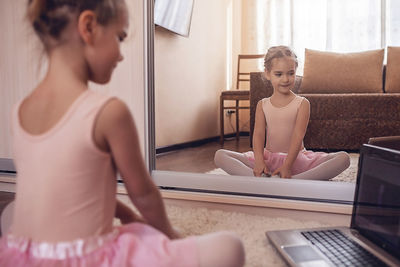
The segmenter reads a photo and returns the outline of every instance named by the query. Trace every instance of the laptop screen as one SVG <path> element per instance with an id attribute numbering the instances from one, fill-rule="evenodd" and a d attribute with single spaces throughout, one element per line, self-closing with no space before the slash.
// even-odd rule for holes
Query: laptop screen
<path id="1" fill-rule="evenodd" d="M 360 156 L 358 173 L 351 227 L 359 231 L 359 233 L 394 256 L 400 259 L 400 151 L 393 150 L 367 145 L 363 145 Z"/>

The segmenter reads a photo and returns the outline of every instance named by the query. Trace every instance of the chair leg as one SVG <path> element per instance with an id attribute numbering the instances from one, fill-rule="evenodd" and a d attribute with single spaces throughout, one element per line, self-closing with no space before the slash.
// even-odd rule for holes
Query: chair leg
<path id="1" fill-rule="evenodd" d="M 236 100 L 236 139 L 239 140 L 239 134 L 240 132 L 239 129 L 240 131 L 239 126 L 239 100 Z"/>
<path id="2" fill-rule="evenodd" d="M 220 144 L 222 145 L 224 142 L 224 101 L 222 96 L 220 96 Z"/>

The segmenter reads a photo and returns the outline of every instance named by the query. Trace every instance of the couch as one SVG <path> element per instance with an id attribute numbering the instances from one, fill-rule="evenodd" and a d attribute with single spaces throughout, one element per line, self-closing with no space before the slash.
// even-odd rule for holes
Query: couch
<path id="1" fill-rule="evenodd" d="M 398 69 L 400 60 L 400 48 L 388 48 L 387 66 L 383 66 L 383 49 L 359 53 L 343 54 L 306 50 L 303 76 L 296 76 L 295 85 L 293 91 L 309 100 L 310 104 L 310 120 L 304 140 L 304 144 L 307 149 L 333 151 L 339 150 L 356 151 L 372 137 L 381 136 L 391 136 L 400 135 L 400 69 Z M 250 76 L 250 145 L 252 145 L 252 138 L 254 127 L 256 105 L 260 99 L 271 96 L 273 91 L 272 85 L 264 76 L 264 72 L 252 72 Z M 368 68 L 368 70 L 357 70 L 357 68 Z M 316 75 L 318 81 L 312 81 Z M 362 56 L 362 61 L 356 58 Z M 360 62 L 353 64 L 352 60 Z M 376 69 L 372 72 L 370 68 Z"/>

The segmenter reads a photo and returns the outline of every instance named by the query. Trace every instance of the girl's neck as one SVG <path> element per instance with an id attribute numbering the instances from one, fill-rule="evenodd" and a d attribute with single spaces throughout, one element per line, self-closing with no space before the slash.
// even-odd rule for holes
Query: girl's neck
<path id="1" fill-rule="evenodd" d="M 296 96 L 296 94 L 291 91 L 289 93 L 285 94 L 278 92 L 274 91 L 270 98 L 270 100 L 274 105 L 279 107 L 284 106 L 285 106 L 291 102 Z"/>
<path id="2" fill-rule="evenodd" d="M 66 47 L 59 47 L 54 49 L 49 53 L 48 70 L 44 80 L 47 83 L 53 85 L 51 89 L 55 90 L 58 88 L 70 88 L 68 89 L 87 87 L 88 83 L 88 70 L 82 54 L 76 52 L 80 50 L 77 50 L 72 47 L 64 46 Z"/>
<path id="3" fill-rule="evenodd" d="M 297 95 L 291 91 L 290 90 L 287 94 L 286 92 L 285 94 L 278 91 L 274 90 L 273 95 L 272 93 L 271 98 L 282 100 L 290 100 L 292 99 Z"/>

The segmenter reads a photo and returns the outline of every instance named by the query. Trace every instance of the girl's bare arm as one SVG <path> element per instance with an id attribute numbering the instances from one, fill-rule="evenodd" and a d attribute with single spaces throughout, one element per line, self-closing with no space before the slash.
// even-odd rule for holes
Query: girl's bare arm
<path id="1" fill-rule="evenodd" d="M 255 119 L 255 123 L 253 135 L 253 148 L 255 159 L 255 166 L 253 171 L 255 176 L 260 176 L 263 172 L 267 173 L 269 171 L 265 165 L 264 158 L 264 148 L 265 136 L 266 122 L 264 113 L 262 107 L 262 100 L 260 100 L 257 105 L 256 110 Z"/>
<path id="2" fill-rule="evenodd" d="M 115 215 L 116 218 L 120 219 L 120 220 L 122 224 L 126 224 L 136 222 L 140 222 L 145 223 L 144 219 L 138 214 L 135 212 L 128 206 L 121 201 L 117 199 Z"/>
<path id="3" fill-rule="evenodd" d="M 98 119 L 96 130 L 103 134 L 113 158 L 118 171 L 123 179 L 129 196 L 133 203 L 138 209 L 146 222 L 159 230 L 163 232 L 171 238 L 176 238 L 177 236 L 170 223 L 167 217 L 165 209 L 160 192 L 152 180 L 146 167 L 141 153 L 138 135 L 132 116 L 127 106 L 121 100 L 113 99 L 104 107 Z"/>

